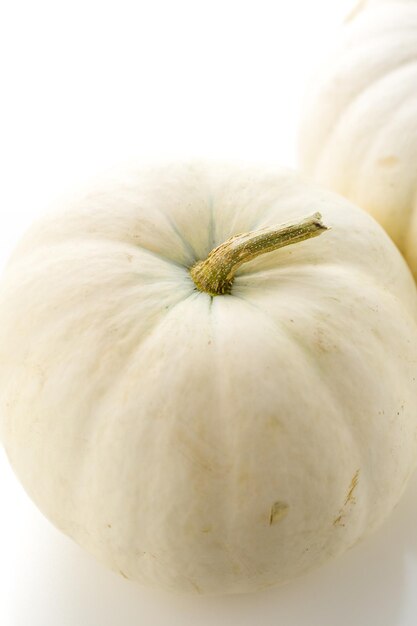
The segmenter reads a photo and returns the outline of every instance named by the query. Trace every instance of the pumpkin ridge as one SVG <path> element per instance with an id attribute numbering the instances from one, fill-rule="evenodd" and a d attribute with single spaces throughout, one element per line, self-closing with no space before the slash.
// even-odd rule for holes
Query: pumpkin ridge
<path id="1" fill-rule="evenodd" d="M 412 58 L 397 65 L 387 72 L 379 76 L 368 84 L 344 104 L 344 110 L 337 118 L 331 128 L 327 130 L 327 136 L 315 164 L 314 169 L 315 172 L 319 172 L 324 159 L 331 147 L 335 136 L 339 129 L 345 122 L 346 118 L 350 115 L 353 108 L 361 99 L 369 97 L 369 93 L 383 82 L 387 80 L 391 80 L 393 75 L 409 66 L 417 65 L 417 58 Z"/>

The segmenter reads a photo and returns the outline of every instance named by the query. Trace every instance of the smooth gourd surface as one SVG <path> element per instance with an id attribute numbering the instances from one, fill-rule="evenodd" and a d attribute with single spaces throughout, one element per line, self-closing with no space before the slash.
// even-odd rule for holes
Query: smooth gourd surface
<path id="1" fill-rule="evenodd" d="M 358 9 L 345 24 L 340 36 L 340 44 L 326 64 L 315 75 L 305 100 L 299 140 L 300 163 L 303 170 L 319 182 L 341 193 L 373 215 L 383 226 L 403 253 L 417 279 L 417 0 L 369 0 L 358 4 Z"/>
<path id="2" fill-rule="evenodd" d="M 251 591 L 286 581 L 340 553 L 376 528 L 396 504 L 415 464 L 417 441 L 417 298 L 411 274 L 390 239 L 371 217 L 335 194 L 300 180 L 295 174 L 273 168 L 197 162 L 123 171 L 84 191 L 33 225 L 16 249 L 0 283 L 0 407 L 2 440 L 17 476 L 40 509 L 58 527 L 110 567 L 130 579 L 192 593 L 231 593 Z M 263 255 L 239 268 L 230 294 L 214 297 L 196 290 L 188 269 L 232 235 L 303 218 L 318 210 L 329 230 L 319 237 Z"/>

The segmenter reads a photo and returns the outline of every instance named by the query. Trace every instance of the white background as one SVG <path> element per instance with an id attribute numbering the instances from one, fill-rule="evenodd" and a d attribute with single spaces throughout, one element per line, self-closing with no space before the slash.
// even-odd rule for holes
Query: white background
<path id="1" fill-rule="evenodd" d="M 181 0 L 51 2 L 5 1 L 0 9 L 1 109 L 0 262 L 2 266 L 16 240 L 36 215 L 63 193 L 103 169 L 132 157 L 201 156 L 272 160 L 288 165 L 296 164 L 296 125 L 306 81 L 312 70 L 338 38 L 338 24 L 350 9 L 353 0 L 255 0 Z M 296 626 L 415 626 L 417 619 L 417 477 L 385 526 L 374 536 L 329 565 L 286 586 L 253 595 L 218 598 L 190 598 L 161 593 L 132 584 L 103 569 L 66 537 L 57 532 L 36 510 L 15 479 L 4 455 L 0 452 L 0 623 L 4 626 L 224 626 L 274 625 Z"/>

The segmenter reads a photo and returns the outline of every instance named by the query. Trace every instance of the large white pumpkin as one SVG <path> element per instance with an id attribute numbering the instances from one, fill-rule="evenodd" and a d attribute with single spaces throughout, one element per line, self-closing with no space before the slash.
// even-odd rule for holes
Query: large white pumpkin
<path id="1" fill-rule="evenodd" d="M 39 508 L 58 527 L 109 566 L 130 579 L 177 590 L 204 593 L 247 592 L 288 580 L 345 550 L 380 524 L 397 502 L 417 458 L 417 303 L 415 285 L 402 257 L 383 230 L 370 216 L 336 195 L 304 182 L 291 172 L 243 165 L 193 163 L 127 171 L 84 193 L 33 226 L 13 254 L 0 287 L 0 403 L 3 443 L 16 474 Z M 240 266 L 228 294 L 212 296 L 196 288 L 189 269 L 234 235 L 292 223 L 320 223 L 317 217 L 302 221 L 318 210 L 327 229 L 317 237 L 266 253 Z"/>
<path id="2" fill-rule="evenodd" d="M 370 0 L 361 3 L 345 25 L 340 45 L 326 65 L 315 76 L 306 99 L 300 134 L 300 158 L 302 169 L 321 183 L 341 193 L 372 214 L 384 227 L 403 253 L 417 279 L 417 0 Z"/>

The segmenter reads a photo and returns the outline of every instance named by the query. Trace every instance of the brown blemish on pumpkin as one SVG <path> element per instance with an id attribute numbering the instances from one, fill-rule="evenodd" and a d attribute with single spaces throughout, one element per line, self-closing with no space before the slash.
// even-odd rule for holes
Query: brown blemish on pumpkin
<path id="1" fill-rule="evenodd" d="M 279 419 L 275 416 L 274 415 L 270 415 L 267 419 L 267 424 L 271 429 L 276 430 L 282 429 L 282 424 Z"/>
<path id="2" fill-rule="evenodd" d="M 351 507 L 355 504 L 356 500 L 354 493 L 356 488 L 358 484 L 360 470 L 358 469 L 355 473 L 351 480 L 345 500 L 343 505 L 339 511 L 338 515 L 333 522 L 333 526 L 339 526 L 343 527 L 345 526 L 344 522 L 345 518 Z"/>
<path id="3" fill-rule="evenodd" d="M 315 333 L 315 340 L 314 344 L 317 350 L 322 353 L 327 353 L 335 350 L 336 347 L 337 346 L 330 341 L 324 328 L 320 327 L 317 327 Z"/>
<path id="4" fill-rule="evenodd" d="M 390 156 L 383 157 L 378 160 L 377 163 L 379 166 L 388 168 L 396 166 L 399 162 L 398 158 L 392 155 L 388 155 Z"/>
<path id="5" fill-rule="evenodd" d="M 129 580 L 128 576 L 121 570 L 119 570 L 119 572 L 125 579 Z"/>
<path id="6" fill-rule="evenodd" d="M 272 525 L 280 521 L 288 514 L 289 506 L 287 503 L 280 501 L 276 501 L 271 508 L 269 519 L 269 525 Z"/>
<path id="7" fill-rule="evenodd" d="M 359 470 L 360 472 L 359 468 L 355 473 L 351 481 L 347 495 L 345 501 L 345 505 L 346 505 L 350 502 L 355 502 L 354 493 L 355 490 L 357 486 L 359 477 Z"/>

